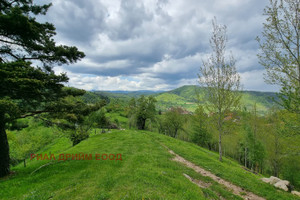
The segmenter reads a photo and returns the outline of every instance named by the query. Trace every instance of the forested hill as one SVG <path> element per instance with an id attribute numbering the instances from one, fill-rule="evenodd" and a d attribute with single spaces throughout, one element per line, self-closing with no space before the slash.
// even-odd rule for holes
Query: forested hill
<path id="1" fill-rule="evenodd" d="M 92 102 L 98 99 L 98 98 L 115 99 L 125 102 L 129 101 L 133 97 L 137 97 L 141 95 L 145 95 L 146 96 L 151 95 L 156 97 L 157 103 L 157 109 L 164 111 L 171 107 L 181 107 L 189 111 L 193 112 L 197 108 L 198 96 L 205 100 L 206 89 L 195 85 L 186 85 L 170 91 L 146 91 L 148 90 L 140 91 L 96 91 L 88 92 L 83 98 L 88 102 Z M 259 113 L 263 113 L 273 106 L 274 106 L 274 101 L 271 99 L 276 98 L 276 93 L 270 92 L 247 91 L 243 91 L 242 100 L 242 107 L 244 108 L 251 109 L 256 102 L 257 109 Z"/>

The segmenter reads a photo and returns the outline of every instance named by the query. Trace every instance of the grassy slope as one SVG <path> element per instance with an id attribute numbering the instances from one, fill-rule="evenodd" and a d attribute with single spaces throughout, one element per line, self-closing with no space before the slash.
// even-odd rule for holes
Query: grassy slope
<path id="1" fill-rule="evenodd" d="M 204 94 L 206 90 L 197 86 L 190 85 L 188 86 L 183 86 L 174 90 L 167 92 L 155 95 L 158 102 L 158 107 L 162 108 L 162 110 L 171 106 L 179 106 L 184 108 L 190 111 L 194 111 L 197 107 L 197 97 L 196 93 L 200 94 L 200 96 Z M 252 109 L 255 102 L 257 104 L 257 108 L 258 112 L 262 114 L 268 110 L 268 108 L 272 107 L 273 105 L 271 98 L 277 96 L 273 93 L 265 92 L 244 91 L 242 97 L 241 104 L 248 109 Z"/>
<path id="2" fill-rule="evenodd" d="M 252 173 L 244 170 L 237 162 L 227 158 L 223 158 L 223 162 L 219 162 L 218 159 L 219 155 L 215 153 L 197 146 L 197 145 L 175 139 L 171 138 L 168 138 L 163 135 L 152 133 L 147 133 L 150 135 L 156 140 L 164 144 L 169 148 L 179 155 L 183 157 L 197 165 L 202 167 L 205 169 L 210 171 L 218 176 L 227 180 L 243 188 L 267 199 L 277 200 L 282 199 L 282 200 L 293 199 L 300 199 L 286 192 L 277 189 L 269 184 L 264 183 L 259 179 L 263 176 L 259 175 L 255 175 Z"/>
<path id="3" fill-rule="evenodd" d="M 58 153 L 93 153 L 122 154 L 123 161 L 98 161 L 93 159 L 92 161 L 68 161 L 56 163 L 42 168 L 35 173 L 31 174 L 37 168 L 49 161 L 27 161 L 28 165 L 25 169 L 22 165 L 12 168 L 17 173 L 9 178 L 0 180 L 0 199 L 50 199 L 91 199 L 194 199 L 217 199 L 220 195 L 228 199 L 240 199 L 224 189 L 224 187 L 216 183 L 209 178 L 203 177 L 182 165 L 170 160 L 172 156 L 167 151 L 160 143 L 164 144 L 173 149 L 175 152 L 198 165 L 210 170 L 225 179 L 229 180 L 269 199 L 293 199 L 293 196 L 277 190 L 273 187 L 258 180 L 259 177 L 242 170 L 238 164 L 226 159 L 221 165 L 217 160 L 216 154 L 191 144 L 154 133 L 133 131 L 117 131 L 111 133 L 93 136 L 74 147 L 72 147 L 70 142 L 64 138 L 60 138 L 40 152 L 54 153 L 58 156 Z M 181 173 L 185 173 L 193 177 L 213 184 L 207 189 L 201 189 L 185 178 Z"/>
<path id="4" fill-rule="evenodd" d="M 182 107 L 186 109 L 186 110 L 193 111 L 195 110 L 196 104 L 195 102 L 188 102 L 186 98 L 175 94 L 169 93 L 163 93 L 155 97 L 157 101 L 157 109 L 160 110 L 166 110 L 171 107 Z"/>

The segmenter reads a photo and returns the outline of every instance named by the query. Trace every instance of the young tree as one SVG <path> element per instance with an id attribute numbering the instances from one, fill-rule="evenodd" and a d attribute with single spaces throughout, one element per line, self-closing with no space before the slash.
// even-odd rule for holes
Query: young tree
<path id="1" fill-rule="evenodd" d="M 203 147 L 207 147 L 207 148 L 211 149 L 211 145 L 212 135 L 209 133 L 208 128 L 209 124 L 208 123 L 208 117 L 204 110 L 205 109 L 201 106 L 199 106 L 195 111 L 195 113 L 193 117 L 193 132 L 191 140 L 196 144 Z"/>
<path id="2" fill-rule="evenodd" d="M 226 26 L 221 25 L 217 24 L 216 17 L 212 22 L 213 28 L 213 32 L 210 40 L 210 44 L 213 51 L 211 55 L 207 61 L 203 61 L 203 64 L 200 68 L 200 73 L 198 74 L 199 80 L 199 84 L 207 87 L 207 97 L 206 106 L 208 111 L 212 113 L 216 123 L 219 135 L 219 160 L 222 161 L 222 136 L 224 133 L 224 120 L 226 113 L 238 106 L 241 96 L 238 92 L 240 88 L 240 77 L 236 70 L 235 61 L 232 55 L 230 57 L 228 63 L 225 59 L 225 54 L 227 38 L 226 33 Z"/>
<path id="3" fill-rule="evenodd" d="M 156 103 L 156 99 L 153 97 L 152 96 L 148 97 L 148 98 L 142 95 L 136 102 L 136 120 L 137 126 L 139 130 L 145 130 L 146 120 L 148 119 L 153 120 L 155 116 L 156 112 L 155 103 Z"/>
<path id="4" fill-rule="evenodd" d="M 271 145 L 271 151 L 269 151 L 269 158 L 272 167 L 273 175 L 277 177 L 279 176 L 281 170 L 283 157 L 282 155 L 283 153 L 283 138 L 285 134 L 285 129 L 284 124 L 281 119 L 281 115 L 280 111 L 272 110 L 271 110 L 267 117 L 269 127 L 268 128 L 270 141 Z"/>
<path id="5" fill-rule="evenodd" d="M 265 151 L 264 147 L 261 142 L 258 138 L 258 135 L 261 130 L 259 130 L 259 122 L 257 114 L 257 109 L 256 104 L 254 104 L 252 112 L 246 113 L 248 114 L 244 116 L 244 122 L 243 126 L 245 130 L 245 134 L 244 143 L 242 146 L 243 150 L 242 155 L 244 155 L 239 157 L 244 157 L 244 165 L 254 171 L 260 172 L 259 171 L 260 168 L 262 172 L 263 167 L 263 163 L 265 156 Z"/>
<path id="6" fill-rule="evenodd" d="M 266 68 L 267 72 L 265 77 L 268 84 L 278 84 L 281 88 L 279 96 L 281 102 L 277 102 L 288 110 L 295 113 L 300 113 L 300 0 L 270 0 L 270 5 L 265 8 L 264 15 L 267 16 L 266 23 L 264 23 L 264 30 L 262 34 L 262 40 L 258 37 L 257 39 L 260 45 L 261 52 L 258 56 L 262 65 Z"/>
<path id="7" fill-rule="evenodd" d="M 64 74 L 56 75 L 50 67 L 54 64 L 68 64 L 73 63 L 84 57 L 84 53 L 77 50 L 77 48 L 62 45 L 57 46 L 52 38 L 55 34 L 55 29 L 53 25 L 49 23 L 39 23 L 34 16 L 46 13 L 51 4 L 41 6 L 33 4 L 33 0 L 1 0 L 0 5 L 0 100 L 0 178 L 9 174 L 9 147 L 5 128 L 5 124 L 13 121 L 18 118 L 23 118 L 46 112 L 53 112 L 51 104 L 69 95 L 82 95 L 85 91 L 77 90 L 63 90 L 63 83 L 67 82 L 69 78 Z M 41 67 L 35 66 L 29 61 L 35 61 L 36 64 L 41 64 Z"/>
<path id="8" fill-rule="evenodd" d="M 93 112 L 89 118 L 89 120 L 94 124 L 92 125 L 96 128 L 102 128 L 102 132 L 106 132 L 104 130 L 105 128 L 109 128 L 111 123 L 108 118 L 105 114 L 107 113 L 107 111 L 104 107 L 95 112 Z"/>
<path id="9" fill-rule="evenodd" d="M 136 127 L 136 119 L 137 107 L 136 100 L 135 98 L 131 98 L 131 99 L 128 104 L 129 105 L 125 108 L 125 112 L 129 120 L 128 121 L 128 125 L 130 130 L 132 127 Z"/>
<path id="10" fill-rule="evenodd" d="M 259 169 L 262 169 L 263 161 L 265 157 L 265 151 L 264 147 L 260 141 L 256 138 L 254 130 L 251 126 L 247 124 L 245 127 L 245 136 L 244 140 L 240 145 L 242 151 L 239 153 L 241 153 L 240 158 L 243 158 L 244 166 L 249 168 L 253 171 L 255 171 L 259 172 Z"/>
<path id="11" fill-rule="evenodd" d="M 184 121 L 183 114 L 183 109 L 179 107 L 175 108 L 172 108 L 168 111 L 166 112 L 164 122 L 164 127 L 167 132 L 168 135 L 175 138 L 177 137 L 179 129 L 180 130 L 182 130 Z"/>

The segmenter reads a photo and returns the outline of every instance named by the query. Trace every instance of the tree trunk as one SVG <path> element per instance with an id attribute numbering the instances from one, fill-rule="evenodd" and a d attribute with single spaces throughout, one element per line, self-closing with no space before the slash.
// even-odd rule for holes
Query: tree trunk
<path id="1" fill-rule="evenodd" d="M 177 133 L 178 131 L 175 127 L 174 133 L 175 131 L 174 138 L 178 137 L 177 136 Z"/>
<path id="2" fill-rule="evenodd" d="M 145 130 L 146 119 L 142 118 L 141 118 L 139 119 L 138 120 L 138 129 L 141 130 Z"/>
<path id="3" fill-rule="evenodd" d="M 218 123 L 219 137 L 219 160 L 222 161 L 222 129 L 221 118 L 220 114 L 221 112 L 219 111 Z"/>
<path id="4" fill-rule="evenodd" d="M 9 174 L 10 171 L 9 166 L 10 157 L 9 156 L 9 146 L 5 129 L 5 125 L 4 116 L 3 114 L 0 114 L 0 177 L 3 177 Z"/>
<path id="5" fill-rule="evenodd" d="M 244 155 L 245 159 L 244 157 L 244 166 L 247 167 L 247 148 L 245 146 L 245 150 L 244 153 L 245 151 Z"/>
<path id="6" fill-rule="evenodd" d="M 274 166 L 274 170 L 273 174 L 275 177 L 279 177 L 279 172 L 278 165 L 277 161 L 275 161 Z"/>
<path id="7" fill-rule="evenodd" d="M 222 141 L 221 143 L 222 136 L 221 138 L 222 135 L 220 131 L 219 136 L 219 160 L 222 161 Z"/>

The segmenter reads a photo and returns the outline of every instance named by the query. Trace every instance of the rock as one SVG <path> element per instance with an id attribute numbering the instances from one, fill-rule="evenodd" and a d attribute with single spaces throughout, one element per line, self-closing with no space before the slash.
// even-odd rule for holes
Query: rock
<path id="1" fill-rule="evenodd" d="M 261 178 L 262 181 L 270 184 L 275 186 L 277 188 L 281 189 L 285 191 L 289 191 L 290 183 L 290 182 L 286 180 L 282 180 L 276 177 L 272 176 L 269 178 Z"/>
<path id="2" fill-rule="evenodd" d="M 269 178 L 270 182 L 269 183 L 273 185 L 274 185 L 278 182 L 282 180 L 276 177 L 272 176 Z"/>
<path id="3" fill-rule="evenodd" d="M 285 190 L 283 191 L 288 191 L 288 187 L 286 187 L 290 184 L 288 183 L 290 182 L 281 180 L 279 181 L 275 184 L 273 185 L 277 188 Z"/>
<path id="4" fill-rule="evenodd" d="M 272 176 L 269 178 L 262 178 L 261 180 L 264 182 L 269 183 L 273 185 L 282 180 L 276 177 Z"/>
<path id="5" fill-rule="evenodd" d="M 295 195 L 300 197 L 300 192 L 296 191 L 292 191 L 291 193 Z"/>
<path id="6" fill-rule="evenodd" d="M 290 182 L 286 180 L 280 180 L 287 186 L 289 186 Z"/>
<path id="7" fill-rule="evenodd" d="M 270 179 L 268 178 L 261 178 L 262 181 L 268 183 L 270 183 Z"/>

